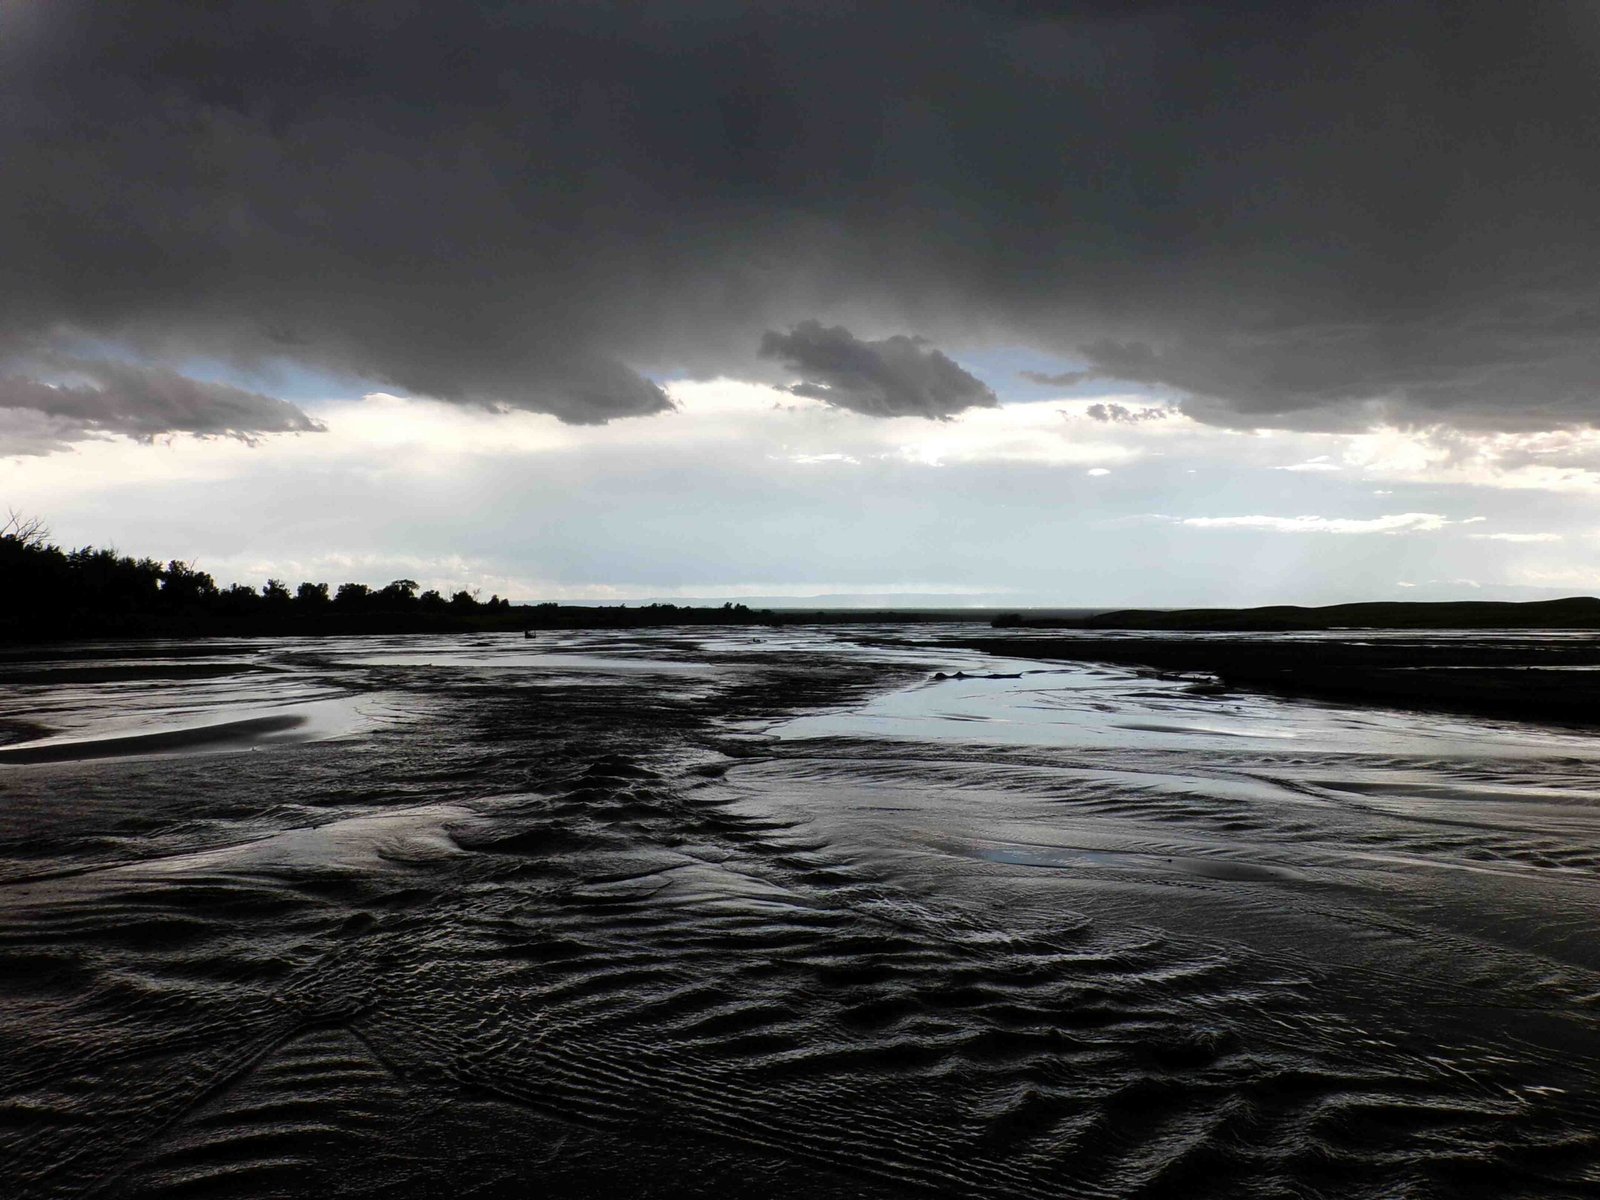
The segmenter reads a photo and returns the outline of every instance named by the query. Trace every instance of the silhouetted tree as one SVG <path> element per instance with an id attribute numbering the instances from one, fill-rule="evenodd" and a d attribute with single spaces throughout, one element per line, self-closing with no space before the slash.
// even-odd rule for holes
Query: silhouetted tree
<path id="1" fill-rule="evenodd" d="M 160 573 L 161 592 L 164 600 L 171 606 L 182 606 L 214 598 L 217 593 L 217 587 L 212 577 L 207 573 L 195 570 L 192 565 L 172 559 Z"/>
<path id="2" fill-rule="evenodd" d="M 328 584 L 304 581 L 292 592 L 282 580 L 270 578 L 260 590 L 238 583 L 220 589 L 213 577 L 190 562 L 131 558 L 112 549 L 86 546 L 67 552 L 52 544 L 43 522 L 14 512 L 0 515 L 0 639 L 95 634 L 196 633 L 236 630 L 249 621 L 270 621 L 273 631 L 289 627 L 285 619 L 293 613 L 296 628 L 318 632 L 324 624 L 306 619 L 330 608 L 346 618 L 383 615 L 391 628 L 394 616 L 424 612 L 477 622 L 481 616 L 505 614 L 511 605 L 497 596 L 486 605 L 465 588 L 448 601 L 435 589 L 419 595 L 416 580 L 396 579 L 377 591 L 362 583 L 346 583 L 330 598 Z"/>
<path id="3" fill-rule="evenodd" d="M 49 532 L 38 519 L 24 517 L 12 510 L 0 531 L 0 598 L 0 627 L 22 628 L 38 624 L 41 617 L 62 612 L 74 603 L 68 565 L 60 550 L 49 542 Z"/>
<path id="4" fill-rule="evenodd" d="M 152 559 L 135 560 L 110 550 L 82 547 L 65 556 L 63 583 L 72 594 L 73 605 L 91 610 L 118 612 L 128 615 L 149 613 L 162 603 L 175 603 L 185 598 L 196 599 L 199 587 L 189 588 L 184 583 L 169 593 L 165 589 L 163 569 Z M 209 583 L 209 575 L 202 579 Z"/>
<path id="5" fill-rule="evenodd" d="M 0 528 L 0 543 L 11 543 L 20 549 L 44 549 L 49 547 L 49 531 L 40 518 L 34 517 L 26 517 L 13 510 L 8 510 L 8 518 Z"/>
<path id="6" fill-rule="evenodd" d="M 253 588 L 236 582 L 220 592 L 217 601 L 218 610 L 225 614 L 237 617 L 256 613 L 262 607 L 263 599 Z"/>
<path id="7" fill-rule="evenodd" d="M 334 605 L 342 609 L 357 611 L 366 607 L 371 596 L 371 589 L 367 584 L 348 582 L 339 586 L 333 601 Z"/>
<path id="8" fill-rule="evenodd" d="M 380 608 L 393 610 L 409 608 L 414 604 L 418 583 L 409 579 L 393 580 L 376 594 L 375 599 Z"/>

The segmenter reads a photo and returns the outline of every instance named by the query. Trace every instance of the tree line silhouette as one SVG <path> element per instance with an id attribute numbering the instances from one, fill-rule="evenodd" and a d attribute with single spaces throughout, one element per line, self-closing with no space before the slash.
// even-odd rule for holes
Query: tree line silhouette
<path id="1" fill-rule="evenodd" d="M 512 605 L 497 595 L 484 602 L 465 588 L 447 596 L 436 590 L 420 591 L 417 581 L 399 578 L 378 589 L 361 582 L 345 582 L 332 591 L 326 582 L 301 582 L 292 591 L 284 581 L 270 578 L 260 590 L 240 583 L 220 587 L 212 575 L 180 560 L 137 558 L 90 545 L 67 551 L 53 544 L 42 522 L 12 513 L 0 529 L 0 637 L 32 639 L 55 636 L 206 632 L 231 632 L 238 628 L 318 627 L 333 631 L 345 626 L 499 627 L 511 617 Z"/>
<path id="2" fill-rule="evenodd" d="M 904 614 L 818 613 L 776 613 L 730 602 L 714 608 L 657 603 L 640 606 L 572 606 L 550 603 L 514 606 L 496 594 L 484 602 L 466 588 L 447 595 L 402 578 L 376 588 L 361 582 L 346 582 L 333 589 L 325 582 L 302 581 L 292 589 L 284 580 L 270 579 L 259 589 L 238 583 L 220 587 L 212 575 L 184 561 L 134 557 L 91 545 L 67 551 L 53 544 L 43 523 L 12 513 L 0 527 L 0 641 L 20 642 L 82 637 L 165 636 L 230 636 L 471 631 L 711 625 L 910 618 Z"/>

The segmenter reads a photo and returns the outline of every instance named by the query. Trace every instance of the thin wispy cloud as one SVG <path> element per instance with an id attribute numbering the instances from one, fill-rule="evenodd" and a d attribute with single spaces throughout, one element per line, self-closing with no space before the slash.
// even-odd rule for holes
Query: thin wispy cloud
<path id="1" fill-rule="evenodd" d="M 1181 518 L 1178 523 L 1194 528 L 1256 530 L 1280 533 L 1318 533 L 1348 535 L 1363 534 L 1393 534 L 1437 531 L 1453 523 L 1442 514 L 1414 512 L 1367 518 L 1333 518 L 1315 515 L 1285 516 L 1253 515 Z"/>
<path id="2" fill-rule="evenodd" d="M 1471 534 L 1467 536 L 1476 540 L 1480 540 L 1522 544 L 1533 544 L 1559 542 L 1565 540 L 1564 535 L 1552 532 L 1524 533 L 1505 532 L 1501 533 Z"/>

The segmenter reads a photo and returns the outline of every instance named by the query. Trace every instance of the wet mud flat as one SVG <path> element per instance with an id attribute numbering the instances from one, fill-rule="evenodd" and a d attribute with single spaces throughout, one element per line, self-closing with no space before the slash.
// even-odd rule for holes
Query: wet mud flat
<path id="1" fill-rule="evenodd" d="M 1495 641 L 1401 637 L 1369 642 L 1352 633 L 1349 640 L 1269 637 L 1139 636 L 1114 638 L 1001 636 L 950 641 L 953 648 L 986 649 L 1000 655 L 1121 664 L 1212 675 L 1226 685 L 1345 702 L 1441 709 L 1495 716 L 1600 726 L 1600 636 L 1508 637 Z"/>
<path id="2" fill-rule="evenodd" d="M 43 703 L 24 685 L 0 692 L 0 718 L 44 725 L 0 770 L 0 1158 L 13 1196 L 1063 1196 L 1584 1196 L 1600 1185 L 1600 891 L 1600 754 L 1586 738 L 1527 725 L 1323 710 L 1261 696 L 1203 697 L 1130 670 L 893 645 L 883 630 L 570 635 L 538 649 L 510 639 L 264 642 L 238 646 L 234 677 L 76 680 Z M 231 743 L 181 733 L 313 710 L 292 732 L 247 725 Z"/>

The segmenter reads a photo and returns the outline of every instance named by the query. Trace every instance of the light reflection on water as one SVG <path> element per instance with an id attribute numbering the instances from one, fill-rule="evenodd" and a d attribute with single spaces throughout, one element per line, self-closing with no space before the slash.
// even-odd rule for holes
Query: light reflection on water
<path id="1" fill-rule="evenodd" d="M 1244 690 L 1197 696 L 1191 678 L 1172 678 L 1122 667 L 1051 663 L 954 652 L 932 659 L 948 677 L 882 696 L 857 709 L 804 716 L 776 729 L 781 737 L 873 736 L 1077 749 L 1223 750 L 1237 739 L 1293 742 L 1295 750 L 1331 754 L 1500 754 L 1518 756 L 1556 753 L 1600 757 L 1593 737 L 1531 724 L 1285 699 Z M 953 678 L 958 669 L 970 677 Z"/>
<path id="2" fill-rule="evenodd" d="M 317 740 L 354 734 L 376 720 L 375 707 L 346 685 L 319 672 L 299 671 L 265 663 L 254 650 L 202 660 L 120 659 L 105 668 L 112 678 L 96 678 L 81 659 L 61 664 L 61 682 L 46 682 L 52 662 L 29 663 L 25 683 L 8 683 L 6 666 L 0 664 L 0 730 L 7 722 L 43 736 L 12 738 L 0 743 L 0 759 L 48 749 L 66 754 L 74 744 L 100 754 L 112 743 L 127 746 L 129 753 L 182 751 L 192 743 L 214 749 L 223 743 L 244 747 L 258 741 Z M 236 739 L 222 736 L 233 727 L 242 731 Z"/>

